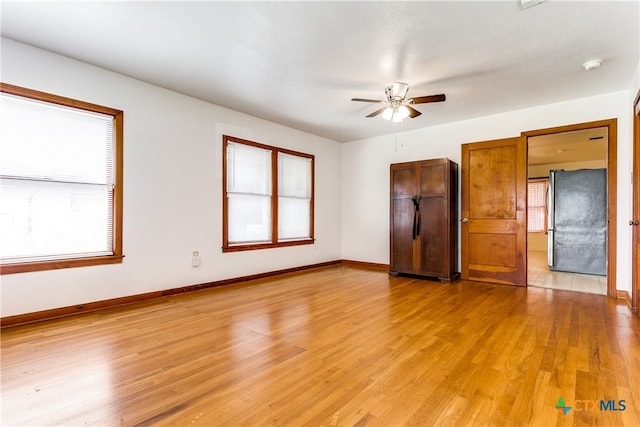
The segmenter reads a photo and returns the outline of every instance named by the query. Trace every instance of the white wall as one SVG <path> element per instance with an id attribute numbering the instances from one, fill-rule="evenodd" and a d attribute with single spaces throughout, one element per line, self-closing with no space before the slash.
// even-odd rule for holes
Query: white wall
<path id="1" fill-rule="evenodd" d="M 124 262 L 120 264 L 7 275 L 1 276 L 1 315 L 7 316 L 165 289 L 340 259 L 340 147 L 338 143 L 197 100 L 152 85 L 2 38 L 1 78 L 4 82 L 124 110 Z M 237 136 L 316 155 L 315 232 L 318 244 L 312 245 L 223 254 L 221 250 L 222 218 L 221 135 L 224 131 Z M 200 251 L 202 266 L 191 267 L 192 250 Z"/>
<path id="2" fill-rule="evenodd" d="M 350 142 L 342 145 L 342 258 L 379 263 L 389 263 L 389 164 L 397 162 L 432 158 L 447 157 L 459 163 L 461 155 L 461 144 L 517 136 L 526 131 L 613 118 L 618 118 L 618 184 L 617 285 L 618 289 L 628 290 L 631 275 L 630 254 L 631 243 L 627 225 L 631 208 L 631 134 L 629 130 L 631 126 L 629 91 L 622 91 L 603 95 L 494 115 L 382 137 Z M 428 123 L 428 114 L 420 118 Z"/>
<path id="3" fill-rule="evenodd" d="M 528 252 L 531 251 L 541 251 L 548 252 L 548 234 L 544 233 L 536 232 L 527 232 L 527 243 L 528 247 L 527 248 Z"/>

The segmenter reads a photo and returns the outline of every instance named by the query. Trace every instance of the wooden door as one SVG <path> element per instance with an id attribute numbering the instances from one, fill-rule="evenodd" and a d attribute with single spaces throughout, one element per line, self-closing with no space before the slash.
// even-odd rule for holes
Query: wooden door
<path id="1" fill-rule="evenodd" d="M 526 182 L 527 178 L 526 161 L 526 140 L 522 137 L 513 138 L 467 144 L 462 144 L 461 181 L 462 196 L 461 201 L 461 235 L 462 253 L 461 266 L 462 279 L 522 286 L 526 286 L 527 268 L 526 239 Z"/>

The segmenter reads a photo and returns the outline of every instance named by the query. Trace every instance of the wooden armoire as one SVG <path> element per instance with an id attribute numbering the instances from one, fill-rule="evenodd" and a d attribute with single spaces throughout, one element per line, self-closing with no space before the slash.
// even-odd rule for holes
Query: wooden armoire
<path id="1" fill-rule="evenodd" d="M 455 280 L 460 276 L 457 271 L 458 241 L 457 207 L 458 165 L 449 159 L 443 158 L 393 164 L 390 167 L 390 186 L 391 190 L 390 211 L 390 275 L 396 275 L 400 273 L 438 278 L 445 283 Z"/>

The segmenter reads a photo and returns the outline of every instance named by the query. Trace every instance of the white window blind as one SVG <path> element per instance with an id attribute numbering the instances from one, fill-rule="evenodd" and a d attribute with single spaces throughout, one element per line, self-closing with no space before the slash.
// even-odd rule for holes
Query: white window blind
<path id="1" fill-rule="evenodd" d="M 88 257 L 113 254 L 113 198 L 114 176 L 113 160 L 114 134 L 113 116 L 73 108 L 2 93 L 1 97 L 0 164 L 0 189 L 1 193 L 0 212 L 0 258 L 5 263 Z"/>
<path id="2" fill-rule="evenodd" d="M 311 159 L 283 153 L 278 153 L 278 237 L 279 241 L 291 239 L 310 238 L 311 198 Z"/>
<path id="3" fill-rule="evenodd" d="M 548 229 L 548 223 L 547 206 L 546 201 L 547 195 L 548 179 L 539 179 L 537 180 L 532 180 L 528 182 L 528 212 L 527 210 L 528 224 L 527 231 L 530 232 L 546 233 Z"/>
<path id="4" fill-rule="evenodd" d="M 271 241 L 271 198 L 272 194 L 271 177 L 271 150 L 230 142 L 227 146 L 227 173 L 228 223 L 228 243 L 264 242 Z"/>

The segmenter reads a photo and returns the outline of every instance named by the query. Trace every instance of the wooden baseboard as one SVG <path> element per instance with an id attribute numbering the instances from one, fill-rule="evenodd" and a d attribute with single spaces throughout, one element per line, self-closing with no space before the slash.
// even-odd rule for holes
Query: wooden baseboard
<path id="1" fill-rule="evenodd" d="M 628 291 L 624 290 L 616 290 L 616 298 L 625 300 L 629 307 L 632 307 L 632 303 L 630 295 Z"/>
<path id="2" fill-rule="evenodd" d="M 210 282 L 128 296 L 86 303 L 5 317 L 0 318 L 0 328 L 4 328 L 47 320 L 100 310 L 122 305 L 130 304 L 182 293 L 190 292 L 220 286 L 228 285 L 286 274 L 301 272 L 306 270 L 327 267 L 341 264 L 347 267 L 389 272 L 389 264 L 375 263 L 343 259 L 278 270 Z M 630 294 L 624 290 L 618 290 L 616 294 L 617 298 L 625 300 L 631 308 L 631 302 Z"/>
<path id="3" fill-rule="evenodd" d="M 4 317 L 0 318 L 0 327 L 3 329 L 7 327 L 25 324 L 63 317 L 110 308 L 116 306 L 134 303 L 161 297 L 163 296 L 163 291 L 154 291 L 147 293 L 91 302 L 69 306 L 39 311 Z"/>
<path id="4" fill-rule="evenodd" d="M 0 328 L 4 328 L 63 317 L 105 309 L 117 306 L 139 302 L 172 295 L 215 287 L 233 284 L 285 274 L 299 272 L 311 269 L 326 267 L 341 264 L 341 260 L 331 261 L 261 273 L 204 283 L 128 296 L 51 309 L 5 317 L 0 318 Z"/>
<path id="5" fill-rule="evenodd" d="M 340 261 L 343 265 L 354 268 L 361 268 L 370 270 L 374 270 L 389 271 L 389 264 L 384 264 L 367 262 L 351 260 L 346 260 L 344 259 Z"/>

